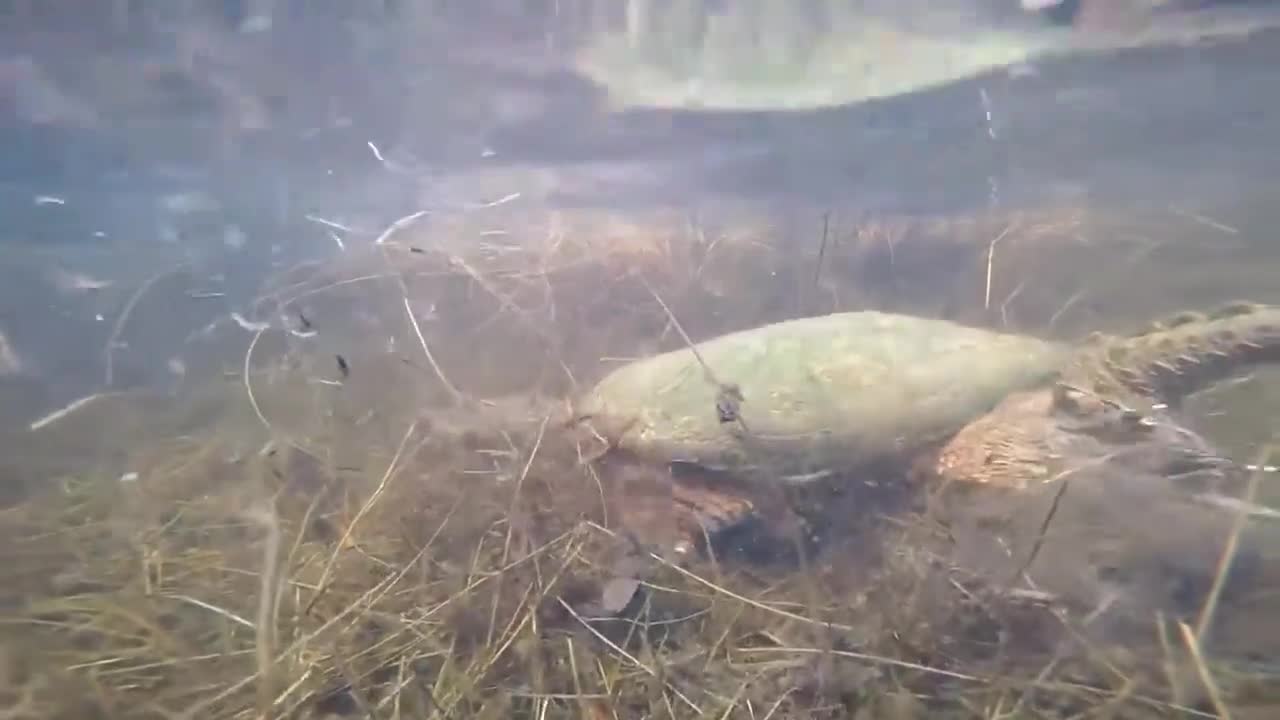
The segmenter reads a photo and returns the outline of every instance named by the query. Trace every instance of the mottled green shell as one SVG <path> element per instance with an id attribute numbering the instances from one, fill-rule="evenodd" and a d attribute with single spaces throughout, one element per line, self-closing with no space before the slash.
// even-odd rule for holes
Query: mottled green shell
<path id="1" fill-rule="evenodd" d="M 990 408 L 1010 392 L 1048 382 L 1068 360 L 1070 347 L 1029 336 L 995 332 L 936 319 L 867 311 L 843 313 L 792 320 L 720 336 L 696 345 L 714 380 L 688 347 L 624 365 L 606 376 L 577 403 L 576 414 L 618 447 L 657 461 L 687 461 L 707 467 L 739 471 L 759 470 L 772 478 L 808 479 L 836 467 L 855 467 L 884 458 L 900 456 L 951 433 Z M 734 385 L 742 392 L 735 419 L 726 422 L 717 407 L 724 385 Z"/>

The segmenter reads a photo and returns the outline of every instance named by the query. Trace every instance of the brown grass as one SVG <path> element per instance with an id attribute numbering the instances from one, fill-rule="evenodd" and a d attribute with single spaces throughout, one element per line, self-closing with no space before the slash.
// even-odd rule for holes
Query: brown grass
<path id="1" fill-rule="evenodd" d="M 631 493 L 580 462 L 585 449 L 563 426 L 564 400 L 619 360 L 682 345 L 671 315 L 695 338 L 801 314 L 876 306 L 1030 329 L 1052 315 L 1064 294 L 1030 274 L 1031 261 L 1083 247 L 1081 215 L 882 223 L 850 229 L 833 218 L 821 250 L 816 220 L 812 243 L 761 221 L 713 224 L 674 214 L 631 220 L 583 212 L 536 215 L 494 208 L 450 217 L 422 216 L 376 245 L 351 237 L 338 261 L 284 272 L 252 305 L 246 317 L 306 316 L 318 334 L 307 339 L 276 328 L 249 334 L 227 321 L 216 336 L 245 347 L 241 362 L 169 399 L 107 395 L 39 430 L 68 438 L 107 432 L 120 416 L 134 419 L 123 438 L 129 478 L 105 466 L 60 474 L 0 513 L 1 717 L 88 718 L 631 718 L 1216 717 L 1219 707 L 1275 702 L 1274 687 L 1256 679 L 1225 677 L 1196 645 L 1191 663 L 1178 636 L 1150 635 L 1151 650 L 1097 646 L 1068 656 L 1053 639 L 1070 635 L 1068 624 L 1037 602 L 991 593 L 940 568 L 909 513 L 875 518 L 851 497 L 825 503 L 850 512 L 801 578 L 785 563 L 697 557 L 682 565 L 636 547 L 618 521 Z M 1217 673 L 1211 702 L 1197 695 L 1196 673 Z M 625 609 L 607 594 L 637 586 Z M 664 313 L 637 274 L 672 308 Z M 929 298 L 902 288 L 934 287 Z"/>

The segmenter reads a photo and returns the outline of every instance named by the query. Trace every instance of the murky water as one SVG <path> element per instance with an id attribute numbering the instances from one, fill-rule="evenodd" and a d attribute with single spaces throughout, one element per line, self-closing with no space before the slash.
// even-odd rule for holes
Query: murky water
<path id="1" fill-rule="evenodd" d="M 115 90 L 95 96 L 52 69 L 37 119 L 16 117 L 0 171 L 0 491 L 5 621 L 0 677 L 40 717 L 152 717 L 152 705 L 201 717 L 265 716 L 633 717 L 670 703 L 669 716 L 760 717 L 769 712 L 971 717 L 963 706 L 1042 703 L 1067 715 L 1109 700 L 1160 717 L 1179 707 L 1215 718 L 1213 683 L 1244 711 L 1276 707 L 1275 538 L 1260 529 L 1262 568 L 1203 649 L 1179 634 L 1175 619 L 1140 607 L 1141 631 L 1100 621 L 1076 640 L 1131 652 L 1094 665 L 1035 597 L 994 595 L 937 570 L 928 535 L 893 535 L 917 509 L 914 499 L 818 489 L 815 553 L 800 564 L 777 538 L 729 545 L 742 556 L 677 564 L 621 541 L 630 509 L 637 538 L 658 545 L 673 537 L 670 489 L 582 470 L 587 445 L 557 424 L 562 401 L 626 360 L 767 322 L 834 311 L 882 309 L 1073 341 L 1094 330 L 1126 334 L 1179 310 L 1210 311 L 1235 299 L 1280 304 L 1280 247 L 1273 238 L 1280 159 L 1272 151 L 1280 33 L 1193 46 L 1135 49 L 1037 62 L 1033 72 L 991 71 L 909 94 L 827 109 L 784 112 L 613 110 L 599 89 L 556 64 L 558 41 L 508 18 L 508 25 L 466 26 L 440 47 L 378 41 L 377 30 L 316 26 L 224 48 L 204 25 L 181 42 L 211 64 L 216 111 L 101 72 Z M 1279 431 L 1280 374 L 1267 367 L 1192 398 L 1180 412 L 1226 456 L 1250 464 Z M 1220 551 L 1191 526 L 1150 561 L 1213 580 Z M 1124 524 L 1123 519 L 1050 554 L 1065 567 Z M 120 56 L 176 84 L 180 65 Z M 30 68 L 8 64 L 0 78 L 28 88 Z M 1181 506 L 1131 520 L 1175 524 Z M 1257 499 L 1280 505 L 1280 490 L 1266 477 Z M 1224 662 L 1206 683 L 1196 653 Z M 1112 516 L 1144 501 L 1117 493 Z M 891 473 L 855 485 L 903 486 Z M 891 677 L 905 700 L 880 701 Z M 326 39 L 337 49 L 322 63 L 313 50 Z M 28 37 L 21 52 L 45 60 Z"/>

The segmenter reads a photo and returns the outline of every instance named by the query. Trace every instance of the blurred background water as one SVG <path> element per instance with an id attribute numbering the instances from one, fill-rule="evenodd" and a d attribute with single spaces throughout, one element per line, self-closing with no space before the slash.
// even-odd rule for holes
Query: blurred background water
<path id="1" fill-rule="evenodd" d="M 1076 2 L 1033 13 L 1010 1 L 964 0 L 942 3 L 714 3 L 682 2 L 386 3 L 195 2 L 158 6 L 121 1 L 94 7 L 13 1 L 5 5 L 0 80 L 6 153 L 0 159 L 0 204 L 5 220 L 4 336 L 23 369 L 69 395 L 86 389 L 119 292 L 174 263 L 196 261 L 212 292 L 248 293 L 267 271 L 339 250 L 315 216 L 368 229 L 420 208 L 464 207 L 519 193 L 521 202 L 621 208 L 657 205 L 712 208 L 742 200 L 783 208 L 836 209 L 846 217 L 963 214 L 980 210 L 1090 204 L 1168 213 L 1166 234 L 1185 233 L 1222 246 L 1221 261 L 1251 275 L 1272 258 L 1270 190 L 1277 171 L 1272 144 L 1276 8 L 1259 2 L 1112 3 L 1100 11 Z M 227 305 L 214 297 L 181 312 L 210 315 Z M 1215 282 L 1237 282 L 1226 268 Z"/>
<path id="2" fill-rule="evenodd" d="M 607 0 L 301 2 L 297 0 L 187 0 L 169 3 L 7 0 L 0 7 L 0 422 L 7 468 L 21 466 L 33 420 L 92 393 L 140 388 L 166 393 L 194 377 L 237 372 L 245 336 L 222 348 L 205 343 L 212 327 L 261 322 L 252 305 L 268 280 L 304 263 L 323 263 L 371 242 L 394 220 L 419 211 L 442 215 L 494 208 L 606 213 L 626 218 L 662 208 L 707 218 L 732 218 L 749 210 L 779 223 L 775 251 L 812 259 L 831 219 L 845 226 L 1029 214 L 1120 218 L 1104 232 L 1061 230 L 1070 253 L 1046 247 L 1033 284 L 996 278 L 1002 308 L 1022 296 L 1030 328 L 1069 336 L 1095 329 L 1130 330 L 1173 310 L 1206 308 L 1234 298 L 1280 303 L 1279 203 L 1280 8 L 1270 1 L 1188 0 L 945 1 Z M 1255 379 L 1204 399 L 1200 421 L 1242 461 L 1279 431 L 1277 374 L 1263 368 Z M 864 277 L 886 308 L 932 307 L 935 287 L 883 281 L 912 249 L 889 242 L 887 263 Z M 942 278 L 954 257 L 917 261 Z M 974 287 L 975 316 L 998 320 Z"/>

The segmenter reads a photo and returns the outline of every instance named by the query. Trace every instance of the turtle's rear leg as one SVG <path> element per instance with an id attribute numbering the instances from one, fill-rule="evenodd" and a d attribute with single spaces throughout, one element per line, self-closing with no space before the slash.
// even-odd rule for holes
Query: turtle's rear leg
<path id="1" fill-rule="evenodd" d="M 808 517 L 797 509 L 792 495 L 784 486 L 768 476 L 740 476 L 735 473 L 708 470 L 696 465 L 675 462 L 672 466 L 672 497 L 681 531 L 682 552 L 687 556 L 695 551 L 721 558 L 734 558 L 753 563 L 795 563 L 816 549 L 817 536 L 813 536 Z"/>
<path id="2" fill-rule="evenodd" d="M 603 459 L 601 469 L 611 487 L 616 523 L 629 536 L 646 548 L 674 560 L 687 559 L 699 554 L 744 556 L 755 561 L 772 559 L 783 544 L 776 526 L 777 508 L 763 513 L 760 499 L 749 485 L 729 475 L 682 463 L 653 464 L 626 457 L 619 453 Z"/>
<path id="3" fill-rule="evenodd" d="M 692 553 L 700 548 L 706 549 L 709 543 L 713 547 L 736 530 L 743 530 L 757 518 L 755 504 L 746 496 L 718 489 L 707 483 L 695 481 L 677 481 L 672 484 L 673 511 L 676 519 L 678 540 L 675 550 L 682 554 Z"/>

